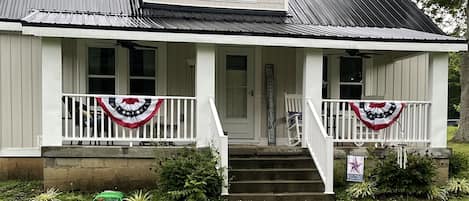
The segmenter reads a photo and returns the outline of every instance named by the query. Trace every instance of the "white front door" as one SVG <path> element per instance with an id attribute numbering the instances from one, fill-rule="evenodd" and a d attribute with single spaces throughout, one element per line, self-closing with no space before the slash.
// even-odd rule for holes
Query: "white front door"
<path id="1" fill-rule="evenodd" d="M 227 132 L 230 139 L 237 140 L 249 140 L 254 139 L 254 57 L 254 53 L 253 49 L 247 48 L 233 48 L 225 47 L 219 49 L 217 65 L 217 91 L 216 98 L 224 130 Z"/>

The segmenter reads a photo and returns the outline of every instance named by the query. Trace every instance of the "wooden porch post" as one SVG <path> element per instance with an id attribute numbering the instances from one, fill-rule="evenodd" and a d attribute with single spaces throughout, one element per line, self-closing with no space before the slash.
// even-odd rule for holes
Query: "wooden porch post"
<path id="1" fill-rule="evenodd" d="M 209 141 L 210 124 L 209 119 L 211 118 L 210 114 L 211 108 L 210 110 L 209 98 L 215 98 L 215 46 L 211 44 L 196 44 L 196 60 L 195 77 L 195 81 L 196 109 L 196 130 L 197 140 L 196 147 L 208 147 L 210 142 Z"/>
<path id="2" fill-rule="evenodd" d="M 318 49 L 304 49 L 303 66 L 303 101 L 304 99 L 303 107 L 304 111 L 307 107 L 305 102 L 310 99 L 316 109 L 319 113 L 321 111 L 322 93 L 323 58 L 323 54 L 322 50 Z M 311 125 L 308 124 L 313 117 L 308 115 L 309 113 L 304 112 L 303 114 L 304 118 L 303 123 L 303 136 L 307 136 L 309 132 L 320 132 L 311 130 Z M 306 145 L 305 137 L 303 137 L 302 145 L 305 149 Z"/>
<path id="3" fill-rule="evenodd" d="M 447 148 L 447 118 L 448 96 L 448 65 L 449 57 L 448 53 L 431 53 L 430 56 L 429 74 L 428 81 L 428 97 L 431 102 L 431 107 L 430 105 L 428 132 L 430 140 L 430 146 L 434 148 Z"/>
<path id="4" fill-rule="evenodd" d="M 62 95 L 62 48 L 61 39 L 55 38 L 42 38 L 42 90 L 42 146 L 62 146 L 62 103 L 61 99 Z"/>

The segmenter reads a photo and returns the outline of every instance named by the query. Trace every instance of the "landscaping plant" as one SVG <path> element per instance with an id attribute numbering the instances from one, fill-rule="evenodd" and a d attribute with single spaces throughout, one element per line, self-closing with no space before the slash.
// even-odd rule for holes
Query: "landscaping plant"
<path id="1" fill-rule="evenodd" d="M 448 191 L 444 188 L 439 187 L 435 185 L 432 185 L 429 192 L 427 192 L 427 198 L 428 200 L 432 200 L 447 201 L 448 199 Z"/>
<path id="2" fill-rule="evenodd" d="M 363 182 L 354 184 L 347 189 L 347 193 L 353 198 L 361 199 L 368 198 L 374 198 L 377 190 L 376 185 L 374 182 L 365 181 Z"/>
<path id="3" fill-rule="evenodd" d="M 149 192 L 145 192 L 145 193 L 141 190 L 138 191 L 133 193 L 127 200 L 130 201 L 150 201 L 152 198 L 152 194 Z"/>
<path id="4" fill-rule="evenodd" d="M 52 188 L 50 188 L 45 192 L 38 195 L 31 200 L 34 201 L 61 201 L 59 198 L 58 200 L 58 196 L 61 194 L 58 189 Z"/>
<path id="5" fill-rule="evenodd" d="M 187 201 L 192 200 L 196 201 L 203 200 L 218 200 L 220 196 L 221 192 L 223 178 L 221 174 L 221 170 L 216 169 L 217 158 L 210 149 L 196 150 L 198 149 L 183 149 L 177 154 L 157 163 L 160 167 L 155 168 L 160 177 L 159 186 L 159 190 L 166 194 L 166 201 Z"/>
<path id="6" fill-rule="evenodd" d="M 469 172 L 469 156 L 466 154 L 461 152 L 453 151 L 453 152 L 449 159 L 449 176 L 452 177 L 457 177 L 466 176 L 467 172 Z"/>
<path id="7" fill-rule="evenodd" d="M 448 192 L 457 196 L 468 195 L 469 193 L 469 181 L 463 178 L 452 178 L 448 183 L 446 188 Z"/>

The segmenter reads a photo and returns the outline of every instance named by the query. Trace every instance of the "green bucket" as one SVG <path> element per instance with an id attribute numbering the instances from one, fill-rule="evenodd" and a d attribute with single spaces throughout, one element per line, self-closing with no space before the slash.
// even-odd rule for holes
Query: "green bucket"
<path id="1" fill-rule="evenodd" d="M 116 191 L 105 191 L 101 193 L 97 194 L 93 200 L 94 201 L 123 201 L 124 197 L 124 194 L 122 192 Z"/>

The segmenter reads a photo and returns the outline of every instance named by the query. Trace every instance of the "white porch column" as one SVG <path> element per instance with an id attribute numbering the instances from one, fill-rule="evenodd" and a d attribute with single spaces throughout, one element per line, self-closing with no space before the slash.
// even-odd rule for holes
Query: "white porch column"
<path id="1" fill-rule="evenodd" d="M 62 118 L 61 114 L 62 110 L 62 103 L 61 99 L 62 95 L 62 48 L 61 39 L 55 38 L 43 38 L 42 41 L 42 110 L 42 146 L 62 146 Z"/>
<path id="2" fill-rule="evenodd" d="M 209 98 L 215 98 L 215 46 L 210 44 L 196 44 L 196 57 L 195 80 L 195 93 L 197 101 L 196 106 L 196 123 L 197 147 L 209 147 L 209 139 L 208 135 L 210 130 L 209 119 L 211 118 L 210 113 L 210 109 Z"/>
<path id="3" fill-rule="evenodd" d="M 428 84 L 428 96 L 431 103 L 429 115 L 429 125 L 428 125 L 431 144 L 430 146 L 436 148 L 447 148 L 447 122 L 448 90 L 448 64 L 449 58 L 448 53 L 431 53 L 430 56 Z"/>
<path id="4" fill-rule="evenodd" d="M 322 50 L 318 49 L 304 49 L 303 68 L 303 100 L 305 100 L 303 104 L 304 111 L 307 107 L 306 104 L 306 100 L 311 100 L 319 114 L 321 111 L 322 94 L 323 58 L 323 54 Z M 303 128 L 303 135 L 305 135 L 311 131 L 311 127 L 308 123 L 304 123 Z M 307 115 L 310 113 L 304 112 L 304 122 L 311 122 L 310 119 L 314 117 Z M 302 147 L 306 147 L 305 137 L 303 137 Z"/>

